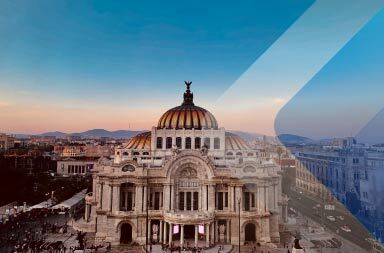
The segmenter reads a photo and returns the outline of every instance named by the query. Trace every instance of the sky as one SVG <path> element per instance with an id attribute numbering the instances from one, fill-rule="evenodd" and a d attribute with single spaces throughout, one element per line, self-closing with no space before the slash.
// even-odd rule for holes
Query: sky
<path id="1" fill-rule="evenodd" d="M 142 130 L 156 125 L 159 118 L 166 110 L 181 103 L 185 80 L 191 80 L 196 104 L 210 110 L 217 118 L 219 125 L 231 129 L 274 134 L 275 117 L 280 109 L 379 11 L 383 1 L 339 1 L 337 6 L 330 0 L 300 0 L 244 1 L 233 3 L 221 1 L 184 1 L 151 1 L 144 4 L 137 1 L 0 1 L 0 131 L 11 133 L 38 133 L 50 131 L 78 132 L 93 128 Z M 289 58 L 289 52 L 297 52 L 297 48 L 304 49 L 302 45 L 307 46 L 309 58 L 299 57 L 300 63 Z M 255 74 L 264 73 L 263 81 L 245 77 L 251 72 Z M 311 48 L 315 40 L 307 40 L 311 36 L 315 38 L 321 34 L 327 34 Z M 281 76 L 282 83 L 274 80 L 274 86 L 266 77 Z M 242 80 L 246 80 L 246 86 L 252 85 L 252 90 L 242 91 Z M 287 69 L 279 75 L 270 69 L 281 68 Z M 338 33 L 326 30 L 333 27 L 343 29 Z M 244 100 L 244 93 L 251 97 L 250 101 Z M 306 72 L 302 69 L 307 66 L 313 66 Z M 309 36 L 296 36 L 300 32 Z M 349 8 L 339 12 L 340 7 Z M 307 41 L 308 45 L 296 42 Z M 317 28 L 323 33 L 315 33 Z M 327 16 L 329 22 L 323 22 Z M 333 20 L 336 25 L 329 25 Z M 249 121 L 250 116 L 256 120 Z"/>
<path id="2" fill-rule="evenodd" d="M 149 5 L 134 1 L 0 1 L 0 116 L 1 120 L 0 131 L 36 133 L 57 130 L 69 132 L 85 130 L 91 128 L 122 129 L 147 129 L 156 124 L 162 113 L 169 108 L 180 104 L 184 90 L 184 80 L 192 80 L 196 103 L 204 107 L 216 99 L 313 3 L 307 0 L 291 1 L 280 0 L 260 3 L 249 1 L 233 4 L 217 1 L 169 1 L 166 5 L 161 1 L 152 1 Z"/>
<path id="3" fill-rule="evenodd" d="M 357 136 L 359 141 L 366 143 L 384 143 L 384 136 L 382 130 L 384 126 L 384 87 L 383 83 L 384 75 L 382 68 L 384 64 L 384 32 L 383 28 L 384 20 L 384 10 L 381 10 L 300 90 L 279 112 L 275 121 L 276 133 L 290 133 L 309 137 L 315 139 L 336 137 Z"/>

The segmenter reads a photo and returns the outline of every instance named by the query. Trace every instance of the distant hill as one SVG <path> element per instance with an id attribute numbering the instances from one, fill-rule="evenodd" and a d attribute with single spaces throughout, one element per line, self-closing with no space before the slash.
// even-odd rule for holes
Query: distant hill
<path id="1" fill-rule="evenodd" d="M 284 144 L 307 144 L 312 143 L 315 141 L 311 139 L 306 137 L 290 134 L 281 134 L 277 137 L 280 142 Z"/>
<path id="2" fill-rule="evenodd" d="M 57 138 L 64 138 L 69 134 L 63 133 L 65 132 L 53 131 L 55 132 L 50 132 L 42 133 L 41 136 L 53 136 Z"/>
<path id="3" fill-rule="evenodd" d="M 119 139 L 124 138 L 129 138 L 138 134 L 142 132 L 143 131 L 122 130 L 110 131 L 103 129 L 91 129 L 93 130 L 88 130 L 83 132 L 73 133 L 65 133 L 57 131 L 53 132 L 47 132 L 40 135 L 43 136 L 54 136 L 57 138 L 64 138 L 68 136 L 79 136 L 87 138 L 98 138 L 103 137 Z"/>
<path id="4" fill-rule="evenodd" d="M 69 136 L 79 136 L 85 138 L 99 138 L 104 137 L 118 139 L 125 139 L 130 138 L 144 131 L 136 130 L 122 130 L 110 131 L 103 129 L 92 129 L 83 132 L 69 133 L 62 132 L 58 131 L 47 132 L 40 134 L 36 134 L 34 135 L 46 136 L 50 136 L 58 138 L 65 138 Z M 239 136 L 246 141 L 251 141 L 256 140 L 262 138 L 265 134 L 254 133 L 241 131 L 231 130 L 227 131 Z M 16 137 L 23 138 L 27 138 L 32 135 L 24 134 L 17 134 Z M 275 137 L 267 136 L 267 139 L 271 139 Z"/>
<path id="5" fill-rule="evenodd" d="M 254 133 L 241 131 L 231 130 L 226 131 L 237 135 L 243 139 L 243 140 L 248 141 L 253 141 L 259 139 L 261 139 L 264 135 L 265 134 Z M 274 137 L 267 136 L 268 140 L 269 139 Z"/>

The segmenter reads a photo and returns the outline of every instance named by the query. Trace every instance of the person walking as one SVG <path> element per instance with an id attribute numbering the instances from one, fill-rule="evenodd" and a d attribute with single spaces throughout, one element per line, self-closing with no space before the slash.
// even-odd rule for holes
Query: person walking
<path id="1" fill-rule="evenodd" d="M 292 253 L 303 253 L 305 252 L 304 248 L 302 248 L 299 242 L 299 239 L 296 238 L 294 241 L 293 250 L 292 248 Z"/>

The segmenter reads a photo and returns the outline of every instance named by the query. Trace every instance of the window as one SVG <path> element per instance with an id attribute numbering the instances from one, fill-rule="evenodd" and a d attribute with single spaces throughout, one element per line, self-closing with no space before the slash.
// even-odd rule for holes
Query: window
<path id="1" fill-rule="evenodd" d="M 184 210 L 184 200 L 185 202 L 184 197 L 184 192 L 179 192 L 179 200 L 180 198 L 179 203 L 179 210 Z"/>
<path id="2" fill-rule="evenodd" d="M 199 200 L 198 196 L 198 192 L 193 192 L 193 210 L 198 210 L 198 200 Z"/>
<path id="3" fill-rule="evenodd" d="M 182 147 L 182 141 L 181 137 L 177 137 L 176 140 L 176 145 L 180 150 Z"/>
<path id="4" fill-rule="evenodd" d="M 157 142 L 156 147 L 158 149 L 162 149 L 162 141 L 163 141 L 162 137 L 157 137 L 157 141 L 156 144 Z"/>
<path id="5" fill-rule="evenodd" d="M 189 137 L 188 136 L 185 140 L 185 149 L 191 149 L 191 138 Z"/>
<path id="6" fill-rule="evenodd" d="M 143 155 L 149 155 L 149 152 L 143 152 Z"/>
<path id="7" fill-rule="evenodd" d="M 248 157 L 253 156 L 253 153 L 248 153 L 247 155 Z"/>
<path id="8" fill-rule="evenodd" d="M 128 156 L 128 152 L 124 152 L 123 154 L 124 156 Z"/>
<path id="9" fill-rule="evenodd" d="M 193 210 L 191 209 L 192 207 L 192 196 L 191 192 L 187 192 L 186 200 L 187 202 L 186 210 Z"/>
<path id="10" fill-rule="evenodd" d="M 134 152 L 133 155 L 140 155 L 140 153 L 138 152 Z"/>
<path id="11" fill-rule="evenodd" d="M 214 149 L 220 149 L 220 138 L 216 137 L 215 139 L 214 137 Z"/>
<path id="12" fill-rule="evenodd" d="M 171 149 L 172 147 L 172 137 L 167 137 L 166 140 L 166 149 Z"/>
<path id="13" fill-rule="evenodd" d="M 233 153 L 232 152 L 228 152 L 227 155 L 228 156 L 233 156 Z"/>
<path id="14" fill-rule="evenodd" d="M 209 150 L 210 148 L 210 138 L 205 138 L 204 141 L 204 146 L 206 146 Z"/>
<path id="15" fill-rule="evenodd" d="M 201 147 L 201 138 L 200 137 L 196 137 L 195 140 L 195 149 L 200 149 Z"/>
<path id="16" fill-rule="evenodd" d="M 242 153 L 241 152 L 237 152 L 236 155 L 237 156 L 242 156 Z"/>

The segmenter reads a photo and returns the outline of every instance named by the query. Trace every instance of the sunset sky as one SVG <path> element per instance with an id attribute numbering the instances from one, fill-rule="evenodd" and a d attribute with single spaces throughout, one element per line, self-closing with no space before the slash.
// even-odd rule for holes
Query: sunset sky
<path id="1" fill-rule="evenodd" d="M 216 117 L 220 125 L 228 129 L 243 130 L 273 135 L 276 116 L 278 112 L 346 43 L 378 13 L 382 6 L 381 1 L 373 1 L 369 4 L 359 1 L 339 1 L 337 5 L 328 0 L 316 1 L 309 0 L 289 1 L 242 1 L 231 4 L 221 1 L 175 1 L 164 3 L 159 1 L 143 5 L 138 2 L 112 1 L 0 1 L 0 132 L 15 133 L 40 133 L 50 131 L 77 132 L 95 128 L 143 130 L 155 125 L 163 112 L 181 103 L 185 80 L 191 80 L 196 104 L 210 110 Z M 323 29 L 329 27 L 344 30 L 337 34 Z M 334 11 L 348 4 L 351 9 L 345 12 Z M 300 54 L 300 49 L 305 57 L 293 59 L 291 53 Z M 325 33 L 320 43 L 316 38 Z"/>

